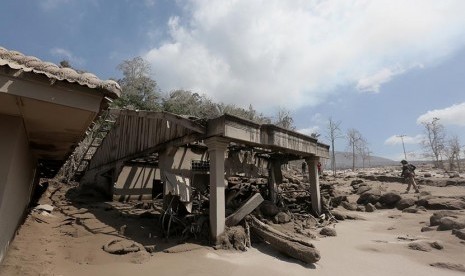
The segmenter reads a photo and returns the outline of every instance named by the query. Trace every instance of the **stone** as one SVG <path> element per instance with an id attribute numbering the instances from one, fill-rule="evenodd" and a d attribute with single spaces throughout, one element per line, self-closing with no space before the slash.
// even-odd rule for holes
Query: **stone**
<path id="1" fill-rule="evenodd" d="M 346 214 L 345 214 L 340 210 L 334 209 L 332 210 L 331 211 L 332 215 L 338 220 L 345 220 L 347 218 Z"/>
<path id="2" fill-rule="evenodd" d="M 372 189 L 371 187 L 367 186 L 360 186 L 357 190 L 357 194 L 359 194 L 359 195 L 364 193 Z"/>
<path id="3" fill-rule="evenodd" d="M 430 218 L 430 226 L 435 226 L 439 225 L 440 221 L 441 218 L 446 217 L 450 217 L 457 218 L 458 216 L 457 212 L 444 210 L 444 211 L 435 212 Z"/>
<path id="4" fill-rule="evenodd" d="M 403 210 L 414 205 L 416 200 L 413 198 L 403 198 L 397 202 L 396 207 L 399 210 Z"/>
<path id="5" fill-rule="evenodd" d="M 327 227 L 323 227 L 320 232 L 321 235 L 326 236 L 337 236 L 336 230 L 333 228 Z"/>
<path id="6" fill-rule="evenodd" d="M 419 209 L 416 208 L 412 206 L 413 207 L 408 207 L 402 210 L 402 212 L 407 213 L 418 213 Z"/>
<path id="7" fill-rule="evenodd" d="M 259 208 L 260 208 L 261 213 L 265 216 L 269 217 L 273 217 L 276 216 L 279 212 L 279 208 L 274 204 L 270 201 L 266 200 L 262 202 Z"/>
<path id="8" fill-rule="evenodd" d="M 422 176 L 427 177 L 432 177 L 432 174 L 430 173 L 426 173 Z"/>
<path id="9" fill-rule="evenodd" d="M 379 199 L 379 202 L 385 206 L 393 208 L 400 199 L 401 201 L 401 197 L 398 193 L 394 192 L 387 192 L 389 193 L 382 194 Z"/>
<path id="10" fill-rule="evenodd" d="M 352 211 L 356 211 L 357 209 L 357 204 L 344 201 L 342 203 L 341 201 L 341 206 L 348 210 Z"/>
<path id="11" fill-rule="evenodd" d="M 427 232 L 436 230 L 436 229 L 435 227 L 425 226 L 421 228 L 421 232 Z"/>
<path id="12" fill-rule="evenodd" d="M 352 181 L 350 185 L 352 186 L 363 183 L 364 181 L 360 179 L 356 179 Z"/>
<path id="13" fill-rule="evenodd" d="M 465 209 L 465 201 L 459 199 L 443 198 L 432 198 L 427 200 L 427 203 L 425 207 L 428 209 L 437 210 L 460 210 Z"/>
<path id="14" fill-rule="evenodd" d="M 408 247 L 413 250 L 423 251 L 426 252 L 431 251 L 431 247 L 427 242 L 421 241 L 416 241 L 408 244 Z"/>
<path id="15" fill-rule="evenodd" d="M 438 262 L 430 264 L 430 266 L 446 269 L 452 270 L 454 271 L 465 272 L 465 266 L 461 264 L 457 264 L 446 262 Z"/>
<path id="16" fill-rule="evenodd" d="M 371 189 L 367 191 L 363 193 L 362 193 L 357 201 L 357 204 L 361 204 L 365 205 L 369 203 L 376 204 L 376 202 L 378 202 L 381 196 L 381 191 L 378 189 Z"/>
<path id="17" fill-rule="evenodd" d="M 368 212 L 372 212 L 376 211 L 376 208 L 373 204 L 369 203 L 365 206 L 365 211 Z"/>
<path id="18" fill-rule="evenodd" d="M 454 229 L 452 230 L 452 234 L 453 234 L 457 237 L 462 240 L 465 240 L 465 230 L 461 230 Z"/>
<path id="19" fill-rule="evenodd" d="M 441 242 L 437 241 L 433 241 L 435 242 L 430 242 L 430 246 L 435 249 L 440 250 L 444 249 L 444 245 Z"/>
<path id="20" fill-rule="evenodd" d="M 284 212 L 279 212 L 273 219 L 276 224 L 282 224 L 287 223 L 291 221 L 291 216 Z"/>
<path id="21" fill-rule="evenodd" d="M 450 217 L 444 217 L 439 220 L 439 224 L 437 229 L 438 231 L 442 231 L 456 229 L 461 229 L 465 228 L 465 223 L 464 221 L 460 221 L 457 219 Z"/>

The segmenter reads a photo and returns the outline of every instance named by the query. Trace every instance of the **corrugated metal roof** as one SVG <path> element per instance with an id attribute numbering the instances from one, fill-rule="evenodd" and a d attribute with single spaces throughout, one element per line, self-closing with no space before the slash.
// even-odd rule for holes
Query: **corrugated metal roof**
<path id="1" fill-rule="evenodd" d="M 118 83 L 112 80 L 102 80 L 93 74 L 89 73 L 80 73 L 71 68 L 62 68 L 51 62 L 45 62 L 34 56 L 27 56 L 17 51 L 8 50 L 0 46 L 0 66 L 8 66 L 13 69 L 20 70 L 27 72 L 32 72 L 38 74 L 45 74 L 48 78 L 62 81 L 66 81 L 79 84 L 91 88 L 97 88 L 105 90 L 109 92 L 109 96 L 113 98 L 119 97 L 121 93 L 121 89 Z"/>

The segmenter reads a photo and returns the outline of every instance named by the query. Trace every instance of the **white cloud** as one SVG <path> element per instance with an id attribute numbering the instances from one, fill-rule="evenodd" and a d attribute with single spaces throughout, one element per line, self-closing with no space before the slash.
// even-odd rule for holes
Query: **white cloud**
<path id="1" fill-rule="evenodd" d="M 442 109 L 438 109 L 430 111 L 418 117 L 417 122 L 419 124 L 425 122 L 431 122 L 435 118 L 439 118 L 441 124 L 448 125 L 452 125 L 465 126 L 465 102 L 459 104 L 455 104 L 449 107 Z"/>
<path id="2" fill-rule="evenodd" d="M 465 45 L 465 18 L 462 12 L 465 8 L 465 1 L 443 1 L 431 0 L 405 1 L 401 0 L 303 1 L 257 0 L 215 1 L 191 0 L 183 8 L 185 17 L 171 17 L 168 23 L 170 38 L 146 53 L 145 57 L 151 62 L 158 82 L 163 90 L 179 88 L 191 89 L 204 93 L 217 100 L 247 106 L 250 102 L 259 109 L 281 106 L 292 109 L 307 105 L 314 105 L 331 97 L 331 91 L 338 86 L 353 85 L 364 91 L 379 91 L 381 85 L 396 76 L 417 67 L 415 64 L 434 65 Z"/>
<path id="3" fill-rule="evenodd" d="M 390 137 L 385 140 L 384 144 L 389 145 L 393 145 L 402 144 L 402 139 L 404 144 L 419 144 L 423 141 L 424 137 L 422 134 L 419 134 L 415 136 L 405 136 L 401 137 L 398 135 L 394 135 Z"/>
<path id="4" fill-rule="evenodd" d="M 382 84 L 389 82 L 392 78 L 396 76 L 404 73 L 409 70 L 416 68 L 423 68 L 423 65 L 419 64 L 417 65 L 413 65 L 408 68 L 405 68 L 399 65 L 392 68 L 384 68 L 370 76 L 363 77 L 358 81 L 357 85 L 357 89 L 363 92 L 373 92 L 378 93 Z"/>
<path id="5" fill-rule="evenodd" d="M 72 66 L 81 66 L 85 64 L 85 60 L 79 57 L 76 57 L 71 51 L 61 48 L 59 48 L 55 47 L 50 50 L 51 55 L 58 58 L 64 59 L 69 61 Z"/>

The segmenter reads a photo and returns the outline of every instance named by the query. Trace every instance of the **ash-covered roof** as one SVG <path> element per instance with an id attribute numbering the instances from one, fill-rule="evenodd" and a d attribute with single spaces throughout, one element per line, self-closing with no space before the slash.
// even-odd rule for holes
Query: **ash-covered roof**
<path id="1" fill-rule="evenodd" d="M 107 95 L 113 98 L 119 97 L 121 93 L 121 89 L 117 82 L 110 80 L 102 80 L 93 74 L 89 73 L 80 73 L 71 68 L 62 68 L 51 62 L 45 62 L 34 56 L 27 56 L 17 51 L 8 50 L 0 46 L 0 66 L 7 66 L 13 69 L 20 70 L 27 72 L 32 72 L 38 74 L 45 74 L 48 78 L 63 81 L 67 81 L 71 83 L 78 83 L 79 85 L 86 86 L 90 88 L 96 88 L 105 90 Z"/>

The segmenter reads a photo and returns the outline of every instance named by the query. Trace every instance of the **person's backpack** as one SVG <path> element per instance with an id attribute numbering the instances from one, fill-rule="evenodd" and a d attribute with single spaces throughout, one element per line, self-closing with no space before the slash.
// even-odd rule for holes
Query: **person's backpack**
<path id="1" fill-rule="evenodd" d="M 416 168 L 417 167 L 412 164 L 408 164 L 408 169 L 412 172 L 414 173 Z"/>

